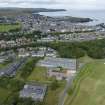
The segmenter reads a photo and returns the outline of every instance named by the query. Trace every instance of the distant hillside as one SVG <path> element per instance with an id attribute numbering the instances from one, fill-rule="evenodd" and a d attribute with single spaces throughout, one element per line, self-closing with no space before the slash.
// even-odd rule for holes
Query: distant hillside
<path id="1" fill-rule="evenodd" d="M 0 16 L 15 16 L 21 14 L 19 15 L 23 14 L 27 14 L 26 15 L 33 13 L 44 12 L 49 12 L 62 11 L 67 11 L 64 9 L 53 9 L 39 8 L 0 8 Z"/>

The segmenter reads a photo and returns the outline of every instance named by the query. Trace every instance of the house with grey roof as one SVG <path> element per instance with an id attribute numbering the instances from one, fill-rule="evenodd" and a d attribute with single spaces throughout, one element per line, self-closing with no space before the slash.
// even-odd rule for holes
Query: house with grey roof
<path id="1" fill-rule="evenodd" d="M 47 87 L 47 85 L 31 84 L 26 84 L 23 89 L 23 90 L 20 91 L 20 97 L 23 98 L 31 98 L 35 101 L 43 101 L 44 97 L 46 93 Z"/>

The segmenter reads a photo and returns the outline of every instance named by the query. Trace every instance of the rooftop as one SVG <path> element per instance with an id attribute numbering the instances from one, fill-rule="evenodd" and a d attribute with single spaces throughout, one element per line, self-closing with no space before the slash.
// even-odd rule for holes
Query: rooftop
<path id="1" fill-rule="evenodd" d="M 21 92 L 20 90 L 20 97 L 27 98 L 31 98 L 35 101 L 42 101 L 44 98 L 46 92 L 47 86 L 45 85 L 31 84 L 27 84 L 27 86 L 26 84 Z"/>
<path id="2" fill-rule="evenodd" d="M 20 66 L 21 68 L 21 65 L 27 60 L 25 59 L 21 59 L 21 60 L 14 62 L 4 68 L 0 70 L 0 76 L 11 76 L 15 75 L 17 71 L 19 68 Z"/>
<path id="3" fill-rule="evenodd" d="M 72 70 L 76 70 L 76 59 L 71 59 L 61 58 L 57 58 L 47 57 L 43 60 L 39 61 L 38 65 L 40 66 L 51 67 L 61 67 L 65 69 Z"/>

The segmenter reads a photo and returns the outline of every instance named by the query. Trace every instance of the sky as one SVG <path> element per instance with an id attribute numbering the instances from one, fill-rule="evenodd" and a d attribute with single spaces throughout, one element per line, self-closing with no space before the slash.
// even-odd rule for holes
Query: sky
<path id="1" fill-rule="evenodd" d="M 97 10 L 104 9 L 105 9 L 105 0 L 0 0 L 0 7 L 15 7 L 30 8 L 56 8 L 60 9 L 58 8 L 63 9 L 94 9 L 92 10 L 97 9 Z"/>

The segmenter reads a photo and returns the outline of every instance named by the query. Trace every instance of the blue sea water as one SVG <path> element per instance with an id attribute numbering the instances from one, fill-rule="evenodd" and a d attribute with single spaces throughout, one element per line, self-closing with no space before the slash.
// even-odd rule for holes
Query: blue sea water
<path id="1" fill-rule="evenodd" d="M 86 24 L 93 25 L 103 23 L 105 23 L 105 10 L 67 10 L 67 11 L 53 12 L 40 12 L 39 14 L 47 16 L 53 16 L 51 17 L 62 16 L 66 16 L 79 17 L 90 18 L 94 20 L 93 22 L 90 22 Z"/>

